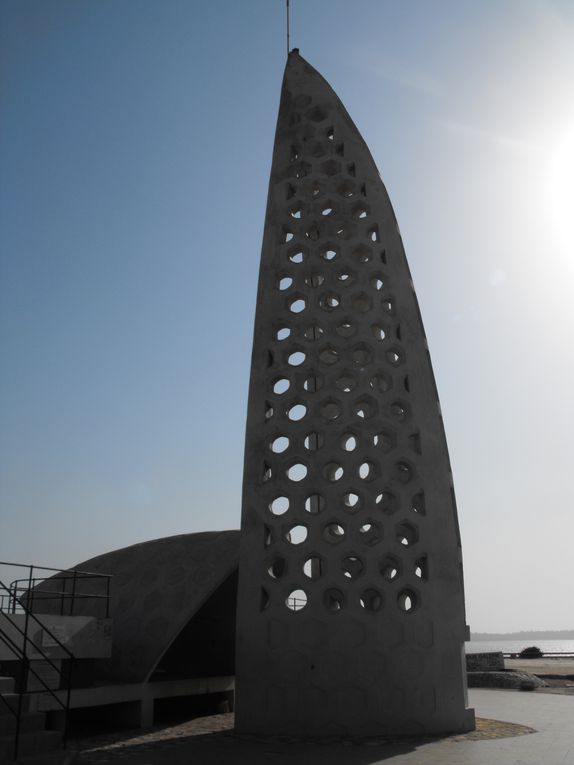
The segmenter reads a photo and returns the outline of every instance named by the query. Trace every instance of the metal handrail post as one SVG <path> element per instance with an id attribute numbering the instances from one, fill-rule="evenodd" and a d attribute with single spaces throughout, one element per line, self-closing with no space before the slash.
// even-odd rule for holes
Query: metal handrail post
<path id="1" fill-rule="evenodd" d="M 72 616 L 73 614 L 74 605 L 76 589 L 76 585 L 77 573 L 75 569 L 73 573 L 72 588 L 70 608 L 70 612 L 69 615 Z"/>

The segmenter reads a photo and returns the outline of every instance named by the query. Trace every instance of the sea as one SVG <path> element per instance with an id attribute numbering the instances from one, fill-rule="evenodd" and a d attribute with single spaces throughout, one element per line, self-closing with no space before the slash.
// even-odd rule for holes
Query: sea
<path id="1" fill-rule="evenodd" d="M 478 640 L 466 642 L 465 647 L 467 653 L 491 652 L 500 651 L 504 653 L 518 653 L 526 647 L 533 645 L 537 646 L 545 655 L 555 654 L 557 653 L 574 655 L 574 640 L 537 640 L 532 638 L 528 640 Z"/>

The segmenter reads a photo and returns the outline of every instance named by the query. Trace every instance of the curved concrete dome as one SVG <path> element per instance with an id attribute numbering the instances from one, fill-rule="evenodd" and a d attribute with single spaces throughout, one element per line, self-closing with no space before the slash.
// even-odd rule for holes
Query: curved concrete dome
<path id="1" fill-rule="evenodd" d="M 113 618 L 113 657 L 108 660 L 98 660 L 95 673 L 98 681 L 117 682 L 143 682 L 149 679 L 159 661 L 202 606 L 237 569 L 239 553 L 239 531 L 224 531 L 180 535 L 153 540 L 113 551 L 80 563 L 73 568 L 96 573 L 112 574 L 110 614 Z"/>

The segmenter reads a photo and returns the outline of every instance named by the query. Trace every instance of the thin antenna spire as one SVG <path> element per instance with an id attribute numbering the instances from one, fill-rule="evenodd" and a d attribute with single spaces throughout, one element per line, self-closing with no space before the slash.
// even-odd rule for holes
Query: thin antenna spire
<path id="1" fill-rule="evenodd" d="M 290 0 L 286 0 L 286 10 L 287 32 L 287 54 L 289 57 L 290 47 Z"/>

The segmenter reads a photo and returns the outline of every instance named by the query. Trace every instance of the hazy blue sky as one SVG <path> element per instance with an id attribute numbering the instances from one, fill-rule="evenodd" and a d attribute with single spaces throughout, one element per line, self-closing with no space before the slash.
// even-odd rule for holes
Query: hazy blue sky
<path id="1" fill-rule="evenodd" d="M 1 195 L 0 558 L 66 566 L 120 546 L 164 535 L 239 526 L 244 423 L 257 273 L 272 146 L 285 54 L 284 0 L 2 0 Z M 334 86 L 370 146 L 394 203 L 421 305 L 439 389 L 455 477 L 465 561 L 468 619 L 474 630 L 573 628 L 574 439 L 574 3 L 527 0 L 292 0 L 292 43 Z"/>

